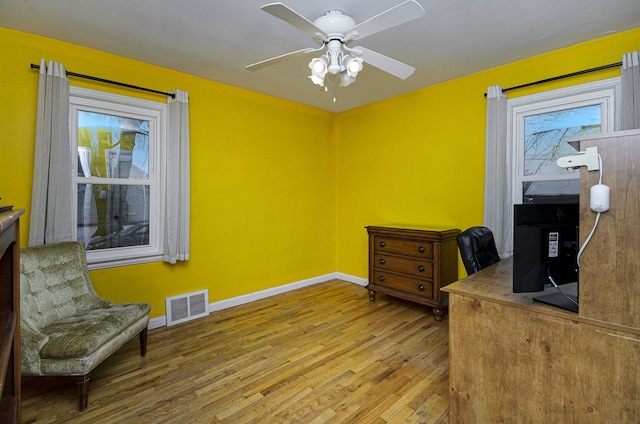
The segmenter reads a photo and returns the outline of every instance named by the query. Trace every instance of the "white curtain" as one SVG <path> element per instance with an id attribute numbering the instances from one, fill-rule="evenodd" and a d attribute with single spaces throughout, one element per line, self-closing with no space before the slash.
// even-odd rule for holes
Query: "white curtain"
<path id="1" fill-rule="evenodd" d="M 175 98 L 168 97 L 168 114 L 167 165 L 167 184 L 165 218 L 165 241 L 163 261 L 174 264 L 178 261 L 184 261 L 189 260 L 190 250 L 190 147 L 188 93 L 180 90 L 175 90 Z"/>
<path id="2" fill-rule="evenodd" d="M 41 59 L 39 77 L 33 184 L 28 245 L 32 246 L 72 240 L 72 195 L 71 191 L 72 171 L 71 167 L 72 159 L 69 136 L 69 83 L 64 65 L 50 61 L 46 67 L 45 59 Z"/>
<path id="3" fill-rule="evenodd" d="M 513 227 L 512 222 L 513 218 L 512 193 L 512 149 L 507 140 L 507 99 L 500 86 L 489 86 L 487 94 L 486 132 L 485 186 L 484 225 L 492 230 L 500 257 L 504 258 L 513 255 L 513 243 L 512 239 Z"/>
<path id="4" fill-rule="evenodd" d="M 640 129 L 640 53 L 637 51 L 623 55 L 621 73 L 621 120 L 619 128 L 621 130 Z"/>

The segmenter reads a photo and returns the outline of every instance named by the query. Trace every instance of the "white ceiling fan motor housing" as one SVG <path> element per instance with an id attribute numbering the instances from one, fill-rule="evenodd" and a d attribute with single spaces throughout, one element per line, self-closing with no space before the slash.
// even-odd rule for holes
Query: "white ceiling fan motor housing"
<path id="1" fill-rule="evenodd" d="M 338 39 L 343 40 L 347 31 L 356 25 L 356 21 L 352 18 L 344 14 L 338 10 L 330 10 L 313 22 L 316 26 L 324 31 L 327 35 L 329 39 Z"/>

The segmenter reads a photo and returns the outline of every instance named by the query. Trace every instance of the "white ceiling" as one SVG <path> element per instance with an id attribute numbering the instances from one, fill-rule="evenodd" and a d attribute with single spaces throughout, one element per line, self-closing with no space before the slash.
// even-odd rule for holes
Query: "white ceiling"
<path id="1" fill-rule="evenodd" d="M 252 72 L 245 69 L 246 65 L 296 50 L 317 46 L 309 35 L 259 9 L 270 0 L 0 0 L 0 26 L 45 36 L 96 49 L 335 112 L 342 111 L 529 57 L 640 26 L 640 0 L 418 0 L 427 13 L 424 17 L 365 38 L 358 44 L 416 67 L 416 72 L 406 80 L 400 80 L 366 64 L 353 85 L 337 89 L 335 104 L 331 93 L 325 93 L 310 82 L 307 64 L 312 56 L 294 59 Z M 399 4 L 403 0 L 333 0 L 321 1 L 285 0 L 285 4 L 311 21 L 332 9 L 338 9 L 360 22 Z M 70 71 L 82 73 L 81 66 L 69 67 Z M 168 91 L 176 87 L 149 87 Z"/>

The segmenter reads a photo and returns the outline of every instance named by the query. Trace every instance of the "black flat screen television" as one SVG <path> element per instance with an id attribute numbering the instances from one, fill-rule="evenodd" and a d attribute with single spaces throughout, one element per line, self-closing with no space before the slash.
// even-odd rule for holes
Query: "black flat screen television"
<path id="1" fill-rule="evenodd" d="M 550 277 L 559 285 L 578 282 L 578 270 L 576 259 L 579 246 L 579 203 L 560 203 L 558 204 L 530 204 L 514 205 L 514 219 L 513 292 L 517 293 L 542 291 L 547 287 L 551 286 Z"/>

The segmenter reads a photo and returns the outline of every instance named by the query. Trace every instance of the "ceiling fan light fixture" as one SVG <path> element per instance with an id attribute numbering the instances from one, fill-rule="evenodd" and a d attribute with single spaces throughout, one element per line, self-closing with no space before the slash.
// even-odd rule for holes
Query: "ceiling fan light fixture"
<path id="1" fill-rule="evenodd" d="M 349 77 L 355 78 L 359 72 L 363 69 L 363 59 L 346 55 L 343 61 L 343 65 Z"/>
<path id="2" fill-rule="evenodd" d="M 341 75 L 340 86 L 345 87 L 349 85 L 354 82 L 356 81 L 355 76 L 350 76 L 346 70 L 342 72 L 341 71 Z"/>
<path id="3" fill-rule="evenodd" d="M 312 71 L 313 72 L 317 74 L 326 74 L 327 70 L 327 66 L 328 62 L 324 56 L 319 57 L 321 58 L 315 58 L 310 61 L 309 66 Z"/>
<path id="4" fill-rule="evenodd" d="M 311 70 L 311 74 L 309 77 L 313 83 L 317 85 L 324 86 L 325 77 L 328 71 L 328 59 L 324 56 L 317 58 L 313 58 L 309 63 L 309 67 Z"/>
<path id="5" fill-rule="evenodd" d="M 328 53 L 317 58 L 312 59 L 309 63 L 309 67 L 311 70 L 311 74 L 309 77 L 314 84 L 324 87 L 327 74 L 330 73 L 337 76 L 339 73 L 340 81 L 340 86 L 345 87 L 355 82 L 357 75 L 363 68 L 363 59 L 359 57 L 355 57 L 347 54 L 342 50 L 343 45 L 335 43 L 330 46 Z"/>
<path id="6" fill-rule="evenodd" d="M 319 77 L 319 76 L 311 74 L 309 77 L 313 83 L 320 86 L 324 86 L 324 78 Z"/>

